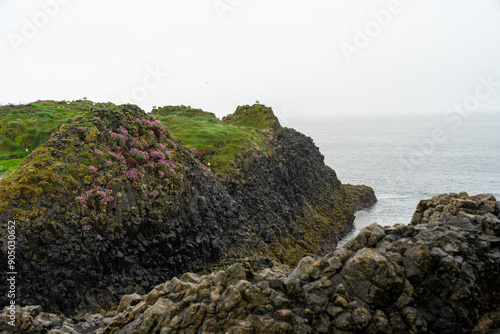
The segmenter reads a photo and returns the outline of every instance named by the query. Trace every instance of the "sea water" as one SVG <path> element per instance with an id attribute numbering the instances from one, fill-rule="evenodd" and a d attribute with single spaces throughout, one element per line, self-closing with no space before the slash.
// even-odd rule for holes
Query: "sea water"
<path id="1" fill-rule="evenodd" d="M 500 201 L 500 113 L 476 113 L 467 118 L 456 119 L 452 122 L 441 115 L 381 116 L 350 117 L 346 116 L 302 119 L 293 119 L 288 125 L 311 137 L 325 157 L 325 163 L 334 169 L 342 183 L 370 185 L 375 191 L 378 201 L 374 207 L 356 213 L 355 228 L 341 243 L 339 247 L 356 235 L 363 228 L 373 223 L 387 226 L 399 223 L 406 224 L 410 222 L 419 200 L 430 198 L 438 194 L 464 191 L 471 195 L 483 193 L 493 193 Z"/>

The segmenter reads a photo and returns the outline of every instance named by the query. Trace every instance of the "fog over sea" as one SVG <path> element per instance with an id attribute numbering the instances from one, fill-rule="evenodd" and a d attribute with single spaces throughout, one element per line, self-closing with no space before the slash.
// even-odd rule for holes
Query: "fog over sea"
<path id="1" fill-rule="evenodd" d="M 386 116 L 340 117 L 301 119 L 290 119 L 285 125 L 293 128 L 311 137 L 325 157 L 325 163 L 334 169 L 342 183 L 365 184 L 374 188 L 378 202 L 373 208 L 356 212 L 355 230 L 342 241 L 341 245 L 357 234 L 362 228 L 374 223 L 384 225 L 393 225 L 397 223 L 409 224 L 419 201 L 443 193 L 466 191 L 470 195 L 482 193 L 492 193 L 500 201 L 500 113 L 475 113 L 466 118 L 455 115 L 446 119 L 441 115 Z"/>

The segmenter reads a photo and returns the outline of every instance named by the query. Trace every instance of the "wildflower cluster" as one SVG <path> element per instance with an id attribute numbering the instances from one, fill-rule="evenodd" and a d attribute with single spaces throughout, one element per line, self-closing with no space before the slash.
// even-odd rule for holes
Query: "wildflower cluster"
<path id="1" fill-rule="evenodd" d="M 103 188 L 103 187 L 95 183 L 91 188 L 84 191 L 81 195 L 76 197 L 75 200 L 80 203 L 86 207 L 90 204 L 91 205 L 95 204 L 95 200 L 97 197 L 98 202 L 104 205 L 114 200 L 112 195 L 112 190 Z"/>
<path id="2" fill-rule="evenodd" d="M 133 149 L 144 150 L 145 150 L 149 148 L 149 145 L 146 140 L 142 139 L 138 139 L 132 138 L 130 141 L 130 146 L 135 148 Z"/>
<path id="3" fill-rule="evenodd" d="M 79 165 L 78 174 L 84 182 L 84 189 L 75 194 L 75 211 L 80 213 L 70 217 L 72 221 L 86 224 L 85 226 L 101 221 L 108 215 L 113 216 L 113 211 L 108 204 L 115 202 L 116 195 L 112 191 L 114 183 L 129 184 L 137 190 L 148 194 L 148 199 L 138 201 L 139 207 L 149 207 L 153 209 L 161 210 L 163 206 L 162 202 L 158 200 L 163 196 L 173 195 L 174 190 L 173 180 L 177 178 L 184 173 L 184 167 L 177 159 L 175 152 L 177 147 L 176 143 L 171 139 L 168 131 L 159 121 L 151 117 L 136 119 L 132 122 L 125 123 L 113 131 L 106 129 L 101 120 L 95 117 L 94 122 L 99 127 L 102 134 L 94 147 L 87 146 L 83 147 L 84 152 L 80 152 L 80 156 L 84 158 L 84 162 Z"/>
<path id="4" fill-rule="evenodd" d="M 106 153 L 112 157 L 114 161 L 123 164 L 125 164 L 125 159 L 122 153 L 120 152 L 116 152 L 110 151 Z"/>
<path id="5" fill-rule="evenodd" d="M 126 174 L 129 179 L 134 180 L 139 179 L 140 177 L 140 172 L 135 168 L 132 169 L 126 172 Z"/>
<path id="6" fill-rule="evenodd" d="M 115 140 L 115 142 L 120 144 L 121 145 L 125 145 L 126 143 L 127 138 L 126 135 L 119 133 L 114 132 L 110 132 L 111 137 Z"/>
<path id="7" fill-rule="evenodd" d="M 159 161 L 157 160 L 165 161 L 166 158 L 164 153 L 160 152 L 162 151 L 154 150 L 156 151 L 152 151 L 150 155 L 154 160 Z"/>
<path id="8" fill-rule="evenodd" d="M 149 160 L 149 156 L 147 152 L 142 151 L 135 148 L 132 148 L 130 151 L 131 156 L 132 156 L 135 158 L 140 159 L 144 161 L 148 161 Z"/>
<path id="9" fill-rule="evenodd" d="M 97 168 L 95 166 L 89 165 L 91 166 L 87 166 L 88 170 L 93 174 L 97 173 Z"/>

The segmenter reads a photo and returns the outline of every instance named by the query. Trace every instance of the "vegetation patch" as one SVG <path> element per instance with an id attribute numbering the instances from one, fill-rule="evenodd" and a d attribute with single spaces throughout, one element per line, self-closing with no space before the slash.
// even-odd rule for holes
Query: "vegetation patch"
<path id="1" fill-rule="evenodd" d="M 169 129 L 174 137 L 182 141 L 189 147 L 195 150 L 209 168 L 219 175 L 237 173 L 241 167 L 243 162 L 250 157 L 261 158 L 268 156 L 274 149 L 276 140 L 274 131 L 277 122 L 263 116 L 268 112 L 272 114 L 272 110 L 259 105 L 239 107 L 236 112 L 239 116 L 221 120 L 216 118 L 214 114 L 184 106 L 166 106 L 154 111 L 154 115 Z"/>
<path id="2" fill-rule="evenodd" d="M 72 122 L 74 117 L 86 113 L 92 106 L 99 106 L 101 109 L 115 106 L 111 104 L 96 104 L 90 101 L 85 100 L 69 101 L 48 101 L 38 101 L 23 105 L 10 105 L 0 106 L 0 175 L 10 171 L 16 170 L 24 158 L 28 156 L 32 151 L 50 138 L 51 134 L 59 128 L 62 124 Z"/>
<path id="3" fill-rule="evenodd" d="M 118 106 L 112 105 L 108 109 L 100 107 L 97 111 L 83 113 L 74 118 L 70 124 L 64 124 L 52 134 L 51 138 L 21 161 L 16 161 L 15 169 L 8 170 L 0 181 L 0 189 L 5 190 L 0 198 L 0 210 L 4 210 L 16 203 L 14 207 L 16 218 L 23 220 L 38 217 L 46 205 L 42 201 L 41 195 L 55 195 L 74 200 L 68 218 L 68 222 L 82 224 L 94 224 L 107 218 L 112 219 L 112 215 L 106 212 L 109 203 L 113 201 L 112 188 L 115 183 L 130 183 L 136 191 L 143 193 L 147 199 L 141 204 L 154 210 L 162 206 L 159 198 L 162 194 L 172 193 L 179 185 L 174 181 L 182 174 L 181 165 L 177 158 L 177 144 L 172 140 L 168 131 L 161 123 L 152 116 L 146 116 L 137 106 Z M 124 113 L 123 108 L 134 109 Z M 4 163 L 13 163 L 11 158 Z M 104 119 L 98 116 L 107 115 Z"/>
<path id="4" fill-rule="evenodd" d="M 259 104 L 255 104 L 251 106 L 249 105 L 239 106 L 233 114 L 224 117 L 223 120 L 226 124 L 232 124 L 230 125 L 249 127 L 260 129 L 278 129 L 281 127 L 278 118 L 273 114 L 272 108 Z"/>

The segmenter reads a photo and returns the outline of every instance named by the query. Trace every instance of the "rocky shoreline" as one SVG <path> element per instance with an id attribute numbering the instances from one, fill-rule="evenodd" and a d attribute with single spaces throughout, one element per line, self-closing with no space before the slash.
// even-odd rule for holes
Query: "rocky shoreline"
<path id="1" fill-rule="evenodd" d="M 106 315 L 90 314 L 70 319 L 53 314 L 43 313 L 39 307 L 18 308 L 17 331 L 26 333 L 277 333 L 496 333 L 500 327 L 500 204 L 492 195 L 469 196 L 462 193 L 441 195 L 420 202 L 410 224 L 385 227 L 374 224 L 364 229 L 344 247 L 323 257 L 304 257 L 292 271 L 279 266 L 255 272 L 243 264 L 235 264 L 225 270 L 202 276 L 188 273 L 158 285 L 148 293 L 127 295 L 122 298 L 117 308 Z M 0 325 L 6 330 L 6 310 L 0 316 Z"/>
<path id="2" fill-rule="evenodd" d="M 363 186 L 359 192 L 366 198 L 359 200 L 352 186 L 344 187 L 310 138 L 292 129 L 282 128 L 270 109 L 260 105 L 240 107 L 226 122 L 231 129 L 243 129 L 249 121 L 253 126 L 249 132 L 257 138 L 247 150 L 239 153 L 235 161 L 237 172 L 216 175 L 205 156 L 187 147 L 156 117 L 132 105 L 96 107 L 91 112 L 75 117 L 56 131 L 49 140 L 31 152 L 14 174 L 0 180 L 0 229 L 5 232 L 8 220 L 17 220 L 18 247 L 17 252 L 19 305 L 41 305 L 45 312 L 64 313 L 67 317 L 88 312 L 95 313 L 115 308 L 123 295 L 134 293 L 144 294 L 159 284 L 188 272 L 204 273 L 226 268 L 235 263 L 243 263 L 254 271 L 276 264 L 291 267 L 306 255 L 324 254 L 334 249 L 337 241 L 352 228 L 355 206 L 365 200 L 376 201 L 373 189 Z M 227 125 L 210 114 L 187 108 L 165 109 L 188 122 L 195 113 L 222 127 Z M 6 274 L 6 241 L 0 240 L 0 273 Z M 0 307 L 7 305 L 7 282 L 0 281 Z"/>

